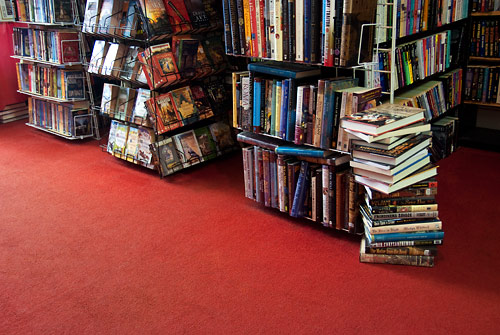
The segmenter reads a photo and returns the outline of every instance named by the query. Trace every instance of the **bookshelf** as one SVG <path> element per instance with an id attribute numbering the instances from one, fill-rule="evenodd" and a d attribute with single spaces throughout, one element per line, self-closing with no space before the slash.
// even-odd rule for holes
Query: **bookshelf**
<path id="1" fill-rule="evenodd" d="M 486 148 L 499 151 L 500 147 L 496 144 L 500 138 L 500 127 L 496 126 L 499 122 L 498 111 L 500 107 L 500 99 L 498 95 L 498 85 L 500 77 L 500 46 L 497 38 L 500 21 L 500 13 L 497 2 L 488 3 L 472 2 L 469 29 L 470 42 L 467 63 L 465 69 L 465 80 L 464 95 L 465 103 L 468 107 L 462 113 L 461 118 L 468 121 L 462 125 L 460 140 L 462 145 Z"/>
<path id="2" fill-rule="evenodd" d="M 14 28 L 13 35 L 14 54 L 12 58 L 18 60 L 16 66 L 19 87 L 18 92 L 28 96 L 29 116 L 28 126 L 71 140 L 82 139 L 90 137 L 99 138 L 99 132 L 96 116 L 90 108 L 92 96 L 88 94 L 86 75 L 83 70 L 82 53 L 84 44 L 79 29 L 81 8 L 76 0 L 40 1 L 36 8 L 32 2 L 24 0 L 18 0 L 12 3 L 16 6 L 17 21 L 26 24 Z"/>
<path id="3" fill-rule="evenodd" d="M 183 169 L 217 157 L 233 149 L 229 128 L 224 126 L 224 115 L 227 104 L 223 76 L 226 66 L 221 36 L 222 24 L 216 0 L 199 1 L 183 0 L 172 1 L 168 7 L 162 0 L 118 0 L 104 1 L 99 6 L 97 1 L 89 0 L 86 5 L 85 18 L 82 27 L 91 47 L 85 65 L 87 72 L 94 81 L 103 84 L 95 87 L 96 102 L 92 108 L 111 124 L 107 144 L 101 145 L 103 150 L 118 158 L 157 170 L 161 176 L 166 176 Z"/>

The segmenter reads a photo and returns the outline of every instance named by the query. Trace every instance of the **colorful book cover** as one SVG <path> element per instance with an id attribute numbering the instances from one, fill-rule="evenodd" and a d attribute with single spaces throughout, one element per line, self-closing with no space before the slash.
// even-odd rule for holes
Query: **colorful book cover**
<path id="1" fill-rule="evenodd" d="M 153 136 L 152 130 L 145 128 L 139 127 L 138 141 L 138 145 L 137 160 L 139 162 L 144 166 L 152 168 L 151 161 L 152 163 L 152 158 L 151 145 Z"/>
<path id="2" fill-rule="evenodd" d="M 179 134 L 175 136 L 177 143 L 179 143 L 179 149 L 181 149 L 183 153 L 183 157 L 182 161 L 185 166 L 189 166 L 192 165 L 197 164 L 203 161 L 203 156 L 197 140 L 194 132 L 195 131 L 192 130 Z"/>
<path id="3" fill-rule="evenodd" d="M 182 118 L 185 124 L 194 122 L 198 120 L 198 110 L 195 103 L 191 90 L 189 86 L 185 86 L 171 91 L 168 93 L 170 94 L 175 108 Z"/>
<path id="4" fill-rule="evenodd" d="M 200 149 L 204 160 L 208 160 L 217 157 L 217 147 L 212 135 L 208 127 L 200 127 L 202 128 L 195 129 L 194 132 L 196 136 L 198 143 Z"/>
<path id="5" fill-rule="evenodd" d="M 189 14 L 185 4 L 183 0 L 163 0 L 164 2 L 168 17 L 174 33 L 186 32 L 187 31 L 192 30 L 192 27 Z"/>
<path id="6" fill-rule="evenodd" d="M 180 158 L 178 153 L 178 149 L 175 144 L 172 138 L 168 138 L 157 143 L 156 143 L 161 172 L 163 177 L 170 174 L 182 168 L 183 166 Z"/>
<path id="7" fill-rule="evenodd" d="M 125 151 L 125 157 L 127 161 L 134 162 L 136 161 L 138 152 L 138 144 L 139 128 L 130 126 L 129 129 L 127 141 Z"/>
<path id="8" fill-rule="evenodd" d="M 140 5 L 143 13 L 147 20 L 146 30 L 150 37 L 158 36 L 167 35 L 172 33 L 172 28 L 170 24 L 166 9 L 163 0 L 139 0 Z"/>

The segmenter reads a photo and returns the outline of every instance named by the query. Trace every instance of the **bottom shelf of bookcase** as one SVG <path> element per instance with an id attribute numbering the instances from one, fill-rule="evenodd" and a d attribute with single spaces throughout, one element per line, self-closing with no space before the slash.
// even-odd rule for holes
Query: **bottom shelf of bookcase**
<path id="1" fill-rule="evenodd" d="M 71 135 L 66 135 L 47 128 L 46 128 L 36 125 L 29 123 L 25 123 L 26 125 L 45 132 L 70 140 L 80 140 L 94 136 L 92 135 L 94 134 L 82 135 L 75 136 Z"/>
<path id="2" fill-rule="evenodd" d="M 500 130 L 484 128 L 476 128 L 470 129 L 460 136 L 459 140 L 459 144 L 462 146 L 488 150 L 500 152 Z"/>

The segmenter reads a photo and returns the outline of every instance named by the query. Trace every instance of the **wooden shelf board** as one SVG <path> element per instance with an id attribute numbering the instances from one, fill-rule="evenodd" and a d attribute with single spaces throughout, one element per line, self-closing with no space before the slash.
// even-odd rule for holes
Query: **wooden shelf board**
<path id="1" fill-rule="evenodd" d="M 479 17 L 496 16 L 500 16 L 500 11 L 493 11 L 489 12 L 472 12 L 471 15 L 473 17 Z"/>
<path id="2" fill-rule="evenodd" d="M 473 105 L 483 106 L 492 107 L 500 107 L 500 104 L 494 103 L 486 103 L 474 101 L 464 101 L 464 104 Z"/>

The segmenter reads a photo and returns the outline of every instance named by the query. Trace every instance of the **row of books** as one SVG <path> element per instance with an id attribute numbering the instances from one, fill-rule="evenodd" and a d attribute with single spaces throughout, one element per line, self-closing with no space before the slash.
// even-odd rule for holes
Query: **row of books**
<path id="1" fill-rule="evenodd" d="M 311 63 L 320 63 L 326 66 L 349 66 L 357 64 L 358 48 L 360 44 L 361 25 L 375 23 L 376 1 L 366 0 L 301 0 L 295 1 L 273 0 L 223 0 L 226 49 L 226 53 L 230 54 L 264 58 L 280 61 L 289 61 Z M 373 39 L 373 30 L 368 29 L 368 34 L 364 36 L 361 51 L 360 62 L 371 60 L 371 47 Z"/>
<path id="2" fill-rule="evenodd" d="M 466 79 L 464 93 L 464 99 L 466 100 L 487 103 L 500 103 L 500 97 L 498 93 L 500 74 L 500 67 L 477 66 L 469 65 L 467 68 Z"/>
<path id="3" fill-rule="evenodd" d="M 201 86 L 195 85 L 191 86 L 185 86 L 151 98 L 145 101 L 146 108 L 153 119 L 152 124 L 155 128 L 158 134 L 162 134 L 170 131 L 196 122 L 214 116 L 214 113 L 207 95 Z"/>
<path id="4" fill-rule="evenodd" d="M 349 156 L 337 153 L 325 159 L 317 159 L 309 157 L 299 156 L 303 154 L 308 155 L 310 148 L 292 147 L 280 144 L 280 140 L 272 141 L 265 140 L 262 135 L 247 132 L 243 132 L 238 135 L 238 141 L 255 145 L 243 148 L 243 158 L 245 189 L 245 194 L 247 198 L 257 201 L 267 207 L 275 208 L 294 217 L 304 217 L 328 227 L 344 230 L 354 233 L 362 232 L 358 219 L 358 207 L 359 189 L 348 169 Z"/>
<path id="5" fill-rule="evenodd" d="M 198 164 L 204 161 L 210 160 L 215 158 L 234 149 L 235 145 L 229 126 L 225 123 L 221 121 L 209 125 L 186 131 L 171 137 L 166 138 L 158 142 L 152 143 L 161 174 L 165 176 L 187 167 Z"/>
<path id="6" fill-rule="evenodd" d="M 114 35 L 125 37 L 136 37 L 138 21 L 145 22 L 145 30 L 151 40 L 166 38 L 172 34 L 180 34 L 205 31 L 220 26 L 220 4 L 214 0 L 199 1 L 195 0 L 101 0 L 87 0 L 83 25 L 83 32 Z"/>
<path id="7" fill-rule="evenodd" d="M 30 58 L 36 60 L 45 61 L 60 64 L 75 63 L 80 62 L 80 57 L 79 36 L 77 32 L 73 32 L 66 30 L 44 30 L 28 28 L 13 27 L 14 49 L 14 55 Z"/>
<path id="8" fill-rule="evenodd" d="M 3 110 L 0 111 L 0 124 L 11 122 L 23 119 L 28 118 L 29 114 L 29 110 L 28 108 L 27 101 L 6 105 Z"/>
<path id="9" fill-rule="evenodd" d="M 400 38 L 421 32 L 430 31 L 436 28 L 468 17 L 468 10 L 469 0 L 398 0 L 394 2 L 398 9 L 396 20 L 394 24 L 396 28 L 396 36 Z M 392 26 L 393 16 L 392 6 L 386 5 L 379 5 L 377 9 L 377 23 L 383 26 Z M 379 42 L 385 42 L 391 39 L 393 32 L 389 29 L 385 30 L 380 29 Z"/>
<path id="10" fill-rule="evenodd" d="M 30 22 L 60 24 L 71 24 L 76 23 L 74 20 L 73 11 L 77 9 L 73 6 L 76 5 L 76 1 L 70 0 L 16 0 L 17 17 L 19 21 Z"/>
<path id="11" fill-rule="evenodd" d="M 500 0 L 471 0 L 472 2 L 472 9 L 471 7 L 472 12 L 483 12 L 500 11 Z"/>
<path id="12" fill-rule="evenodd" d="M 431 124 L 432 136 L 432 144 L 431 151 L 434 161 L 437 161 L 447 157 L 453 153 L 456 149 L 458 145 L 459 123 L 459 118 L 450 116 L 445 116 Z"/>
<path id="13" fill-rule="evenodd" d="M 438 216 L 438 205 L 436 199 L 438 182 L 433 177 L 409 186 L 399 191 L 388 194 L 384 194 L 365 187 L 365 195 L 360 206 L 360 210 L 365 232 L 360 249 L 360 261 L 367 263 L 382 263 L 430 267 L 434 266 L 437 253 L 437 247 L 443 243 L 444 236 L 443 225 Z"/>
<path id="14" fill-rule="evenodd" d="M 395 89 L 401 88 L 439 72 L 445 71 L 451 66 L 451 61 L 456 53 L 451 51 L 451 30 L 439 33 L 398 46 L 394 54 L 397 80 Z M 379 69 L 381 70 L 390 71 L 392 53 L 385 51 L 378 53 Z M 380 80 L 383 90 L 387 92 L 390 86 L 390 75 L 382 72 Z"/>
<path id="15" fill-rule="evenodd" d="M 369 89 L 357 86 L 358 80 L 353 78 L 319 79 L 316 83 L 311 79 L 304 86 L 294 79 L 287 79 L 267 77 L 255 71 L 233 73 L 233 125 L 244 130 L 271 135 L 299 144 L 309 144 L 322 149 L 333 149 L 348 151 L 348 141 L 346 136 L 339 128 L 339 121 L 342 116 L 351 114 L 375 105 L 382 94 L 380 88 Z M 254 64 L 250 64 L 248 69 L 255 69 Z"/>
<path id="16" fill-rule="evenodd" d="M 46 129 L 65 136 L 83 136 L 92 134 L 92 119 L 88 109 L 89 105 L 87 101 L 72 103 L 59 103 L 42 100 L 30 97 L 28 100 L 29 114 L 29 123 L 36 126 Z"/>
<path id="17" fill-rule="evenodd" d="M 109 133 L 107 147 L 107 152 L 117 157 L 151 169 L 153 169 L 154 165 L 152 161 L 153 156 L 150 147 L 154 137 L 154 133 L 151 129 L 143 127 L 131 125 L 116 120 L 112 120 Z"/>
<path id="18" fill-rule="evenodd" d="M 446 112 L 452 108 L 462 103 L 462 69 L 457 69 L 439 77 L 438 80 L 430 81 L 417 86 L 406 92 L 398 94 L 395 100 L 396 103 L 412 107 L 417 107 L 425 109 L 425 116 L 427 121 L 434 119 Z"/>
<path id="19" fill-rule="evenodd" d="M 476 20 L 472 21 L 471 36 L 470 52 L 470 56 L 481 57 L 500 57 L 500 45 L 499 38 L 500 34 L 499 27 L 499 23 L 498 19 L 491 20 Z"/>
<path id="20" fill-rule="evenodd" d="M 213 74 L 219 71 L 223 65 L 224 58 L 220 36 L 214 35 L 204 39 L 192 36 L 174 36 L 171 42 L 155 45 L 145 50 L 140 47 L 117 43 L 113 43 L 102 40 L 95 41 L 88 68 L 89 72 L 119 79 L 138 82 L 142 84 L 148 83 L 151 89 L 155 89 L 175 83 L 182 79 L 196 79 Z"/>
<path id="21" fill-rule="evenodd" d="M 41 65 L 24 63 L 16 63 L 19 90 L 44 96 L 67 100 L 80 100 L 85 98 L 84 74 L 82 71 L 68 70 Z"/>

